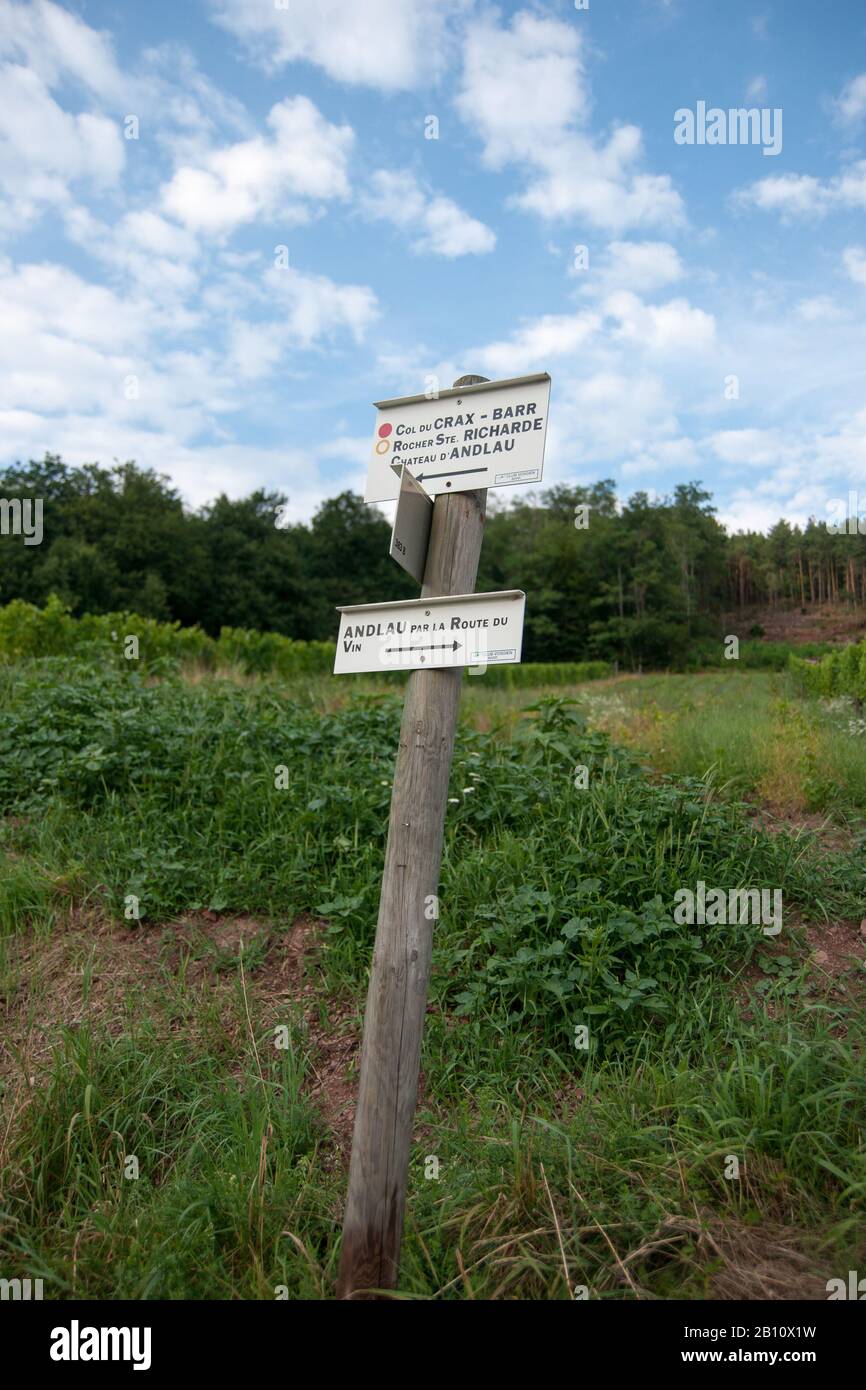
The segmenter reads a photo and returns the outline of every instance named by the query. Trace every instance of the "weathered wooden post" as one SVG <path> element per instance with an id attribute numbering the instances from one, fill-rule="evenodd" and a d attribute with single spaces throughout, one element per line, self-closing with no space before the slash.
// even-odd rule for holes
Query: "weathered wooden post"
<path id="1" fill-rule="evenodd" d="M 410 669 L 397 755 L 379 913 L 365 1017 L 358 1095 L 338 1286 L 342 1298 L 377 1298 L 396 1286 L 434 923 L 438 915 L 438 887 L 447 797 L 463 665 L 519 663 L 526 601 L 522 590 L 474 593 L 484 525 L 487 489 L 541 481 L 550 392 L 547 372 L 488 383 L 484 377 L 464 376 L 442 394 L 376 402 L 379 413 L 369 462 L 365 500 L 372 503 L 398 498 L 389 554 L 423 585 L 420 599 L 342 606 L 334 674 Z"/>
<path id="2" fill-rule="evenodd" d="M 340 1298 L 376 1298 L 375 1291 L 395 1288 L 397 1280 L 413 1120 L 415 1113 L 434 924 L 438 911 L 438 889 L 447 797 L 458 713 L 462 669 L 413 670 L 408 679 L 395 772 L 379 912 L 365 1016 L 358 1095 L 337 1293 Z M 439 494 L 435 500 L 422 598 L 474 592 L 483 535 L 487 489 Z M 453 383 L 455 389 L 485 382 L 485 377 L 463 376 Z"/>

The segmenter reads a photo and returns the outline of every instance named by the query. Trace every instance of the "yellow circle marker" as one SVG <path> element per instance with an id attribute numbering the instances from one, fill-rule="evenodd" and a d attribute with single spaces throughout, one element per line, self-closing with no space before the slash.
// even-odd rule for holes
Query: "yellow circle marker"
<path id="1" fill-rule="evenodd" d="M 390 442 L 387 440 L 380 440 L 376 445 L 376 450 L 377 454 L 383 454 L 388 452 L 390 447 Z"/>

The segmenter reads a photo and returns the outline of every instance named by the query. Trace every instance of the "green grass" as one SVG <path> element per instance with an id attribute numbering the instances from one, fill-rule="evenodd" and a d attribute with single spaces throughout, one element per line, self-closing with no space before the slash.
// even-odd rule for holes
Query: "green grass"
<path id="1" fill-rule="evenodd" d="M 733 797 L 753 796 L 787 812 L 829 811 L 850 822 L 866 816 L 866 723 L 849 698 L 799 700 L 789 676 L 783 674 L 730 672 L 689 675 L 661 674 L 622 678 L 572 690 L 590 724 L 645 755 L 653 767 L 673 775 L 702 778 L 711 772 L 718 787 Z M 499 692 L 484 701 L 470 688 L 465 706 L 478 719 L 510 735 L 518 714 L 518 699 Z"/>
<path id="2" fill-rule="evenodd" d="M 578 703 L 547 697 L 519 715 L 520 693 L 466 684 L 448 812 L 423 1063 L 425 1087 L 411 1169 L 401 1296 L 560 1298 L 584 1284 L 594 1297 L 706 1297 L 751 1275 L 756 1245 L 781 1228 L 818 1283 L 864 1260 L 864 1019 L 855 994 L 825 989 L 805 967 L 800 925 L 770 944 L 755 927 L 682 927 L 671 916 L 675 889 L 696 884 L 782 888 L 790 923 L 858 918 L 865 899 L 862 851 L 824 853 L 813 835 L 758 832 L 738 797 L 767 781 L 783 734 L 804 777 L 804 746 L 848 757 L 840 710 L 795 703 L 779 677 L 760 674 L 629 679 L 577 689 Z M 319 1078 L 318 1043 L 359 1024 L 370 961 L 400 705 L 399 695 L 355 684 L 160 680 L 53 659 L 0 671 L 1 998 L 13 1023 L 29 988 L 27 1038 L 11 1027 L 3 1074 L 2 1273 L 40 1276 L 53 1296 L 155 1298 L 332 1297 L 346 1175 L 312 1095 Z M 271 929 L 241 954 L 213 943 L 174 954 L 166 924 L 203 911 L 252 914 Z M 271 969 L 295 918 L 306 911 L 324 918 L 305 1004 Z M 606 731 L 652 753 L 653 772 Z M 57 1008 L 65 960 L 73 1006 Z M 289 1051 L 273 1047 L 277 1024 L 289 1026 Z M 575 1025 L 589 1026 L 589 1049 L 575 1048 Z M 439 1158 L 439 1180 L 424 1178 L 427 1157 Z M 109 965 L 128 958 L 113 994 Z M 737 1181 L 724 1176 L 730 1154 L 743 1168 Z M 588 787 L 575 786 L 576 767 L 588 768 Z"/>
<path id="3" fill-rule="evenodd" d="M 275 1052 L 263 1076 L 226 1086 L 223 1055 L 158 1038 L 147 1025 L 135 1025 L 119 1039 L 92 1027 L 61 1031 L 44 1092 L 25 1120 L 6 1199 L 7 1261 L 16 1257 L 45 1282 L 50 1295 L 126 1298 L 273 1297 L 273 1285 L 289 1273 L 295 1297 L 318 1292 L 291 1245 L 282 1251 L 281 1224 L 289 1207 L 307 1200 L 303 1189 L 321 1125 L 300 1091 L 303 1058 Z"/>
<path id="4" fill-rule="evenodd" d="M 535 1077 L 507 1051 L 497 1075 L 478 1081 L 466 1056 L 456 1085 L 454 1056 L 434 1026 L 425 1049 L 425 1074 L 437 1100 L 418 1117 L 427 1132 L 412 1154 L 401 1294 L 407 1297 L 561 1298 L 581 1284 L 595 1297 L 632 1297 L 610 1245 L 622 1260 L 670 1222 L 695 1219 L 746 1247 L 763 1226 L 787 1225 L 810 1257 L 809 1270 L 825 1277 L 863 1258 L 866 1167 L 858 1137 L 866 1084 L 849 1051 L 817 1017 L 804 1019 L 796 1032 L 777 1023 L 745 1030 L 731 1012 L 707 1028 L 690 1067 L 648 1037 L 627 1062 L 597 1064 L 564 1055 L 535 1061 Z M 302 1093 L 303 1052 L 258 1074 L 255 1051 L 240 1047 L 248 1069 L 236 1085 L 225 1085 L 226 1057 L 158 1041 L 145 1027 L 118 1039 L 86 1028 L 61 1035 L 47 1087 L 24 1121 L 6 1178 L 4 1262 L 45 1280 L 49 1297 L 214 1298 L 328 1297 L 335 1277 L 344 1176 L 321 1163 L 321 1127 Z M 712 1294 L 713 1265 L 688 1245 L 630 1266 L 638 1290 L 656 1297 L 701 1298 Z M 724 1177 L 730 1154 L 743 1164 L 737 1182 Z M 440 1160 L 437 1181 L 424 1178 L 430 1155 Z M 123 1178 L 131 1156 L 139 1162 L 139 1178 Z"/>

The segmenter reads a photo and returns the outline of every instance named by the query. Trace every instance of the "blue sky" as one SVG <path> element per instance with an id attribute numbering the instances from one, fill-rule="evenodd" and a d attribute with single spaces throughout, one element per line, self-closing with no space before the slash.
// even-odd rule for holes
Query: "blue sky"
<path id="1" fill-rule="evenodd" d="M 614 478 L 623 497 L 638 489 L 664 495 L 678 482 L 702 479 L 733 528 L 827 516 L 827 502 L 859 489 L 866 510 L 866 9 L 860 0 L 706 4 L 698 0 L 625 0 L 491 5 L 468 0 L 150 0 L 147 4 L 0 0 L 0 307 L 0 451 L 4 463 L 57 451 L 71 464 L 132 459 L 169 475 L 193 505 L 267 485 L 289 493 L 289 517 L 306 519 L 325 496 L 363 485 L 377 399 L 415 393 L 469 371 L 495 378 L 546 370 L 554 379 L 544 483 Z M 706 108 L 781 111 L 781 150 L 771 155 L 758 143 L 677 144 L 675 112 Z"/>

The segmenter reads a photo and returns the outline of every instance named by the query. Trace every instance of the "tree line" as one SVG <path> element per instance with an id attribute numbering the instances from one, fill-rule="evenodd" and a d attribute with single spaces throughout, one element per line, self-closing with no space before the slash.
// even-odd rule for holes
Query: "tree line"
<path id="1" fill-rule="evenodd" d="M 50 453 L 42 460 L 0 470 L 0 499 L 43 499 L 43 544 L 27 546 L 16 535 L 0 535 L 0 604 L 18 598 L 41 605 L 54 592 L 77 614 L 130 610 L 151 618 L 199 625 L 213 637 L 225 626 L 272 631 L 305 640 L 333 640 L 337 629 L 336 605 L 417 597 L 418 587 L 388 556 L 390 525 L 380 512 L 349 491 L 323 502 L 309 523 L 284 524 L 284 494 L 260 489 L 237 501 L 223 495 L 200 509 L 189 509 L 166 477 L 129 462 L 106 468 L 93 464 L 72 468 Z M 477 589 L 522 588 L 527 594 L 525 661 L 617 660 L 630 667 L 671 665 L 686 658 L 691 644 L 720 632 L 721 614 L 759 604 L 866 604 L 866 535 L 835 533 L 813 519 L 804 529 L 781 520 L 768 532 L 727 533 L 716 517 L 710 494 L 698 483 L 679 484 L 668 498 L 652 500 L 640 490 L 619 505 L 613 480 L 586 486 L 563 485 L 503 502 L 491 492 Z"/>

